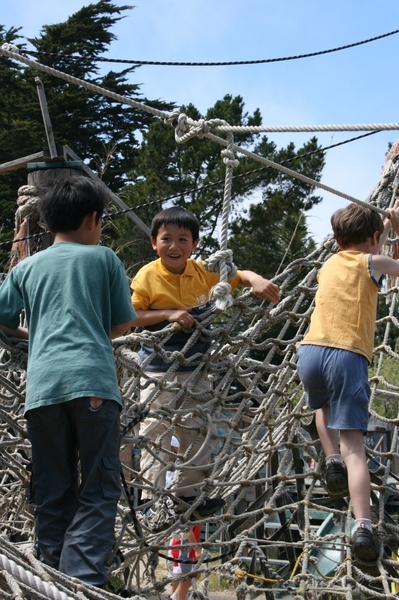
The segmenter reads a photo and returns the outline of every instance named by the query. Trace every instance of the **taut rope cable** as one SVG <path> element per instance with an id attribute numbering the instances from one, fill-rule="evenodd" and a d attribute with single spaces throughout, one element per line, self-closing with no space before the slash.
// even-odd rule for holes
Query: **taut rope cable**
<path id="1" fill-rule="evenodd" d="M 295 160 L 312 155 L 353 142 L 380 132 L 378 131 L 373 131 L 362 135 L 318 149 L 318 150 L 302 153 L 294 157 L 281 162 L 280 164 L 284 165 Z M 116 216 L 120 216 L 129 212 L 152 206 L 156 204 L 162 204 L 179 197 L 183 194 L 179 193 L 164 197 L 160 199 L 140 204 L 136 206 L 113 212 L 102 217 L 110 219 Z M 183 195 L 188 195 L 197 192 L 201 192 L 208 189 L 219 186 L 224 185 L 225 179 L 220 180 L 206 184 L 196 188 L 191 188 L 185 191 Z M 14 243 L 19 241 L 23 241 L 45 235 L 46 232 L 44 232 L 0 242 L 0 247 Z M 269 167 L 264 167 L 257 168 L 232 176 L 233 181 L 262 172 Z"/>
<path id="2" fill-rule="evenodd" d="M 245 126 L 221 125 L 215 126 L 213 130 L 221 132 L 243 133 L 247 132 L 251 133 L 276 132 L 282 133 L 287 132 L 332 132 L 355 131 L 380 131 L 395 130 L 399 129 L 399 125 L 398 121 L 393 123 L 379 124 L 354 124 L 332 125 L 323 125 L 287 126 Z"/>
<path id="3" fill-rule="evenodd" d="M 247 157 L 262 163 L 279 171 L 287 175 L 298 179 L 310 185 L 324 190 L 350 201 L 371 209 L 386 217 L 390 215 L 388 212 L 378 207 L 377 207 L 346 194 L 310 178 L 300 173 L 296 172 L 270 160 L 254 153 L 234 144 L 233 143 L 232 151 L 243 154 Z M 204 136 L 211 140 L 227 146 L 227 141 L 210 133 L 203 133 Z"/>

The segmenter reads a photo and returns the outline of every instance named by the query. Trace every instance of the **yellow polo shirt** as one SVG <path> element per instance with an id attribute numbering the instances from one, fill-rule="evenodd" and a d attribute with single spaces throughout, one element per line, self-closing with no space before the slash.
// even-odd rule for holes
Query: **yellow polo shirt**
<path id="1" fill-rule="evenodd" d="M 132 300 L 135 310 L 148 310 L 193 308 L 191 314 L 196 317 L 200 317 L 210 308 L 208 299 L 211 288 L 219 282 L 219 274 L 206 271 L 202 263 L 193 259 L 188 259 L 184 272 L 180 274 L 173 274 L 163 266 L 161 260 L 157 259 L 143 267 L 134 278 L 131 285 L 133 291 Z M 178 366 L 178 371 L 186 371 L 193 370 L 201 359 L 200 356 L 209 350 L 211 344 L 210 339 L 204 330 L 197 340 L 185 353 L 188 364 Z M 154 355 L 153 349 L 142 342 L 139 353 L 139 363 L 146 361 L 145 371 L 166 372 L 172 363 L 166 361 L 158 354 Z M 164 342 L 163 349 L 169 353 L 181 352 L 193 333 L 182 330 L 173 335 Z M 167 320 L 144 328 L 151 331 L 156 331 L 162 329 L 169 324 Z M 240 273 L 229 281 L 233 291 L 240 282 Z M 146 360 L 152 355 L 151 361 Z M 195 362 L 191 362 L 196 357 Z"/>
<path id="2" fill-rule="evenodd" d="M 206 271 L 202 262 L 192 259 L 188 259 L 183 274 L 173 274 L 163 266 L 159 258 L 141 268 L 134 278 L 131 284 L 133 291 L 132 300 L 135 310 L 164 309 L 175 309 L 199 306 L 207 303 L 211 288 L 221 280 L 219 274 Z M 228 282 L 234 291 L 240 281 L 240 272 Z"/>

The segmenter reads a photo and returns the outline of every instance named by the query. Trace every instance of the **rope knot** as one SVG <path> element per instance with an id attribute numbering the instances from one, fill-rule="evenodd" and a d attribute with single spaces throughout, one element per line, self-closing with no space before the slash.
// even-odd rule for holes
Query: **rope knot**
<path id="1" fill-rule="evenodd" d="M 211 131 L 211 126 L 210 122 L 209 122 L 204 119 L 200 119 L 198 122 L 196 129 L 197 133 L 197 135 L 201 140 L 205 134 L 209 133 L 210 129 Z"/>
<path id="2" fill-rule="evenodd" d="M 19 219 L 21 220 L 27 215 L 33 211 L 37 204 L 39 198 L 35 195 L 36 193 L 36 186 L 23 185 L 18 190 L 18 197 L 17 201 L 18 209 L 17 211 Z"/>
<path id="3" fill-rule="evenodd" d="M 236 159 L 234 154 L 232 150 L 227 149 L 223 149 L 221 152 L 222 159 L 224 164 L 229 167 L 238 167 L 240 163 L 238 159 Z"/>
<path id="4" fill-rule="evenodd" d="M 218 272 L 220 275 L 220 282 L 215 285 L 210 291 L 209 298 L 215 300 L 216 308 L 223 311 L 232 306 L 233 302 L 231 294 L 231 285 L 227 282 L 237 274 L 237 269 L 233 262 L 233 254 L 231 249 L 217 251 L 204 261 L 204 266 L 207 271 L 212 272 Z"/>
<path id="5" fill-rule="evenodd" d="M 178 110 L 171 112 L 168 116 L 164 118 L 164 122 L 169 125 L 174 126 L 178 123 L 179 114 L 180 114 Z"/>
<path id="6" fill-rule="evenodd" d="M 19 48 L 15 45 L 10 43 L 5 43 L 2 45 L 2 49 L 4 50 L 18 54 L 20 53 L 20 52 Z"/>
<path id="7" fill-rule="evenodd" d="M 229 280 L 236 276 L 237 272 L 237 268 L 234 264 L 233 259 L 233 254 L 232 250 L 228 249 L 226 250 L 219 250 L 214 253 L 204 261 L 204 265 L 205 269 L 209 272 L 217 272 L 221 275 L 221 279 L 225 281 Z M 223 267 L 226 269 L 226 275 L 224 278 Z"/>
<path id="8" fill-rule="evenodd" d="M 233 300 L 231 294 L 231 286 L 226 282 L 219 282 L 210 290 L 209 294 L 209 298 L 215 300 L 215 304 L 218 309 L 222 311 L 227 309 L 232 306 Z"/>
<path id="9" fill-rule="evenodd" d="M 184 113 L 180 113 L 177 118 L 177 123 L 175 131 L 175 138 L 178 142 L 179 141 L 190 131 L 190 127 L 188 121 L 188 117 Z"/>

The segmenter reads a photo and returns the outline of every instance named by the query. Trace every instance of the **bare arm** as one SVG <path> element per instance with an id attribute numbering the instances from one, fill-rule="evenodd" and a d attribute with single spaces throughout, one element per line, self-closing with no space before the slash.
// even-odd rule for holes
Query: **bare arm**
<path id="1" fill-rule="evenodd" d="M 135 326 L 135 320 L 133 320 L 128 322 L 118 325 L 112 327 L 111 330 L 110 339 L 114 339 L 123 335 L 128 332 L 130 328 Z"/>
<path id="2" fill-rule="evenodd" d="M 143 326 L 143 327 L 160 323 L 163 321 L 167 321 L 172 323 L 175 322 L 186 328 L 190 328 L 194 323 L 194 317 L 190 314 L 191 308 L 186 308 L 184 309 L 164 309 L 142 310 L 136 310 L 137 317 L 133 322 L 133 326 L 138 327 Z"/>
<path id="3" fill-rule="evenodd" d="M 390 217 L 384 220 L 384 230 L 380 237 L 379 243 L 381 248 L 383 246 L 391 229 L 394 229 L 397 235 L 399 235 L 399 199 L 394 204 L 393 208 L 389 209 Z"/>
<path id="4" fill-rule="evenodd" d="M 399 277 L 399 261 L 385 255 L 373 255 L 371 261 L 371 270 L 372 274 L 378 282 L 383 274 L 390 275 L 394 277 Z"/>
<path id="5" fill-rule="evenodd" d="M 399 277 L 399 261 L 385 255 L 373 255 L 371 261 L 371 272 L 378 282 L 382 275 L 386 274 L 395 277 Z M 384 231 L 380 238 L 380 247 L 383 245 L 390 230 L 394 229 L 396 235 L 399 235 L 399 199 L 395 203 L 393 208 L 389 210 L 390 218 L 384 221 Z"/>
<path id="6" fill-rule="evenodd" d="M 254 272 L 248 270 L 240 271 L 240 283 L 245 286 L 252 287 L 253 293 L 257 298 L 264 300 L 268 300 L 274 303 L 278 303 L 280 299 L 279 289 L 278 286 Z"/>
<path id="7" fill-rule="evenodd" d="M 19 327 L 16 329 L 11 329 L 7 327 L 0 324 L 0 329 L 10 337 L 14 337 L 22 339 L 28 339 L 28 329 L 23 327 Z"/>

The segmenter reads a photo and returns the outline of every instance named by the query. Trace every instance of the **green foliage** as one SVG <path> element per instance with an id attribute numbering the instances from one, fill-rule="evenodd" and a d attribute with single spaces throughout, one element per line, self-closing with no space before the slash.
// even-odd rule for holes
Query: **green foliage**
<path id="1" fill-rule="evenodd" d="M 218 238 L 223 205 L 225 168 L 221 158 L 222 146 L 206 138 L 196 138 L 183 145 L 176 144 L 173 128 L 141 111 L 125 106 L 45 73 L 41 73 L 56 143 L 70 146 L 147 224 L 161 208 L 177 204 L 192 210 L 199 218 L 201 225 L 201 239 L 197 254 L 205 257 L 219 247 Z M 242 156 L 237 156 L 240 165 L 233 172 L 230 243 L 239 267 L 253 269 L 269 278 L 294 258 L 311 250 L 313 246 L 307 235 L 304 212 L 320 200 L 307 185 Z M 127 83 L 134 67 L 118 73 L 111 71 L 100 77 L 96 59 L 105 52 L 114 38 L 112 28 L 129 6 L 117 6 L 109 0 L 100 0 L 81 9 L 63 23 L 43 26 L 38 36 L 29 40 L 36 52 L 37 60 L 56 69 L 164 110 L 172 110 L 173 106 L 141 98 L 137 84 Z M 3 93 L 0 99 L 0 164 L 40 151 L 47 143 L 34 79 L 38 73 L 0 57 L 0 74 L 3 84 Z M 279 150 L 267 137 L 249 133 L 235 134 L 236 143 L 276 162 L 287 162 L 289 167 L 315 179 L 319 179 L 324 163 L 315 137 L 297 151 L 293 143 Z M 109 219 L 105 232 L 106 243 L 115 249 L 124 262 L 131 276 L 154 255 L 147 237 L 123 215 Z M 0 176 L 0 207 L 3 225 L 0 240 L 12 240 L 17 189 L 26 182 L 26 170 L 22 169 Z M 261 125 L 262 117 L 258 108 L 251 114 L 245 111 L 243 97 L 227 95 L 206 111 L 204 119 L 220 118 L 233 125 Z M 0 25 L 0 42 L 20 43 L 19 30 L 15 28 L 6 31 Z M 197 108 L 190 104 L 181 110 L 196 121 L 203 117 Z M 5 265 L 10 246 L 0 246 L 4 250 L 2 258 Z"/>
<path id="2" fill-rule="evenodd" d="M 180 205 L 196 213 L 201 225 L 201 238 L 197 254 L 205 257 L 218 248 L 218 233 L 223 206 L 225 167 L 221 158 L 222 146 L 210 140 L 196 138 L 181 146 L 175 142 L 173 129 L 162 122 L 154 122 L 143 136 L 143 141 L 133 168 L 129 174 L 135 184 L 125 188 L 125 202 L 136 210 L 142 220 L 148 224 L 159 210 L 171 205 Z M 235 168 L 232 190 L 232 221 L 230 235 L 230 246 L 233 250 L 239 267 L 251 269 L 270 277 L 296 257 L 312 251 L 315 245 L 308 237 L 304 213 L 321 199 L 313 194 L 310 186 L 242 156 L 237 156 L 240 165 Z M 324 157 L 314 137 L 298 151 L 291 142 L 286 148 L 277 150 L 276 145 L 265 136 L 246 133 L 235 134 L 236 143 L 250 148 L 261 155 L 277 162 L 286 162 L 289 167 L 317 180 L 324 165 Z M 260 125 L 262 121 L 258 108 L 251 116 L 246 112 L 242 97 L 227 95 L 207 111 L 204 119 L 222 118 L 232 125 Z M 154 257 L 149 244 L 142 246 L 135 238 L 140 235 L 132 229 L 130 241 L 126 241 L 126 228 L 121 223 L 116 240 L 122 260 L 135 272 L 141 265 Z M 191 103 L 180 110 L 193 119 L 198 120 L 203 117 Z M 242 207 L 256 197 L 261 197 L 245 211 Z"/>
<path id="3" fill-rule="evenodd" d="M 139 146 L 137 135 L 146 129 L 154 118 L 144 112 L 92 93 L 80 87 L 44 73 L 40 73 L 40 78 L 43 83 L 56 143 L 68 145 L 116 192 L 126 184 L 128 170 L 134 162 Z M 127 77 L 135 67 L 116 73 L 111 71 L 100 77 L 96 58 L 105 53 L 115 36 L 110 30 L 130 6 L 117 6 L 109 0 L 100 0 L 81 9 L 63 23 L 43 26 L 39 36 L 29 40 L 37 53 L 36 61 L 144 103 L 149 101 L 139 95 L 139 85 L 128 83 Z M 3 90 L 0 99 L 0 163 L 8 162 L 41 151 L 46 144 L 46 137 L 35 82 L 38 73 L 0 56 L 0 75 Z M 0 176 L 0 211 L 3 227 L 0 233 L 0 241 L 12 239 L 18 187 L 26 183 L 27 174 L 25 168 Z M 20 43 L 19 29 L 13 28 L 7 31 L 0 25 L 0 43 L 8 42 L 18 44 L 22 50 L 26 46 Z M 168 110 L 173 106 L 151 101 L 152 106 Z M 4 267 L 10 246 L 3 246 L 2 262 Z"/>

